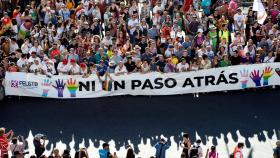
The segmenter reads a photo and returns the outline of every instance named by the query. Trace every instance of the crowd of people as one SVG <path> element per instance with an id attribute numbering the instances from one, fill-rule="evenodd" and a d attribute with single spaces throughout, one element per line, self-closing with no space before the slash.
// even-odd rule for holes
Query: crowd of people
<path id="1" fill-rule="evenodd" d="M 0 43 L 1 47 L 0 56 L 1 63 L 0 68 L 0 75 L 3 79 L 5 72 L 28 72 L 37 74 L 56 75 L 82 75 L 86 77 L 93 73 L 100 77 L 112 73 L 118 75 L 127 74 L 135 72 L 146 73 L 154 71 L 165 73 L 172 72 L 185 72 L 233 65 L 280 62 L 280 10 L 280 4 L 278 0 L 263 1 L 268 16 L 263 24 L 258 23 L 257 14 L 251 7 L 245 12 L 237 0 L 138 0 L 56 0 L 6 0 L 0 2 L 1 11 L 0 32 Z"/>
<path id="2" fill-rule="evenodd" d="M 5 128 L 1 127 L 0 130 L 0 158 L 10 158 L 8 157 L 16 158 L 24 158 L 26 154 L 30 154 L 25 150 L 28 145 L 26 141 L 23 136 L 15 136 L 12 130 L 6 133 Z M 181 158 L 220 158 L 219 154 L 215 146 L 213 146 L 205 151 L 204 152 L 201 146 L 202 141 L 199 139 L 192 143 L 187 133 L 183 134 L 183 138 L 180 144 L 179 144 L 182 149 Z M 66 148 L 63 152 L 56 148 L 53 149 L 50 155 L 45 155 L 45 144 L 46 136 L 42 134 L 36 134 L 33 141 L 33 144 L 35 148 L 35 154 L 30 156 L 30 158 L 71 158 L 70 151 Z M 168 150 L 169 146 L 167 142 L 164 138 L 161 138 L 157 144 L 153 147 L 156 149 L 155 156 L 151 156 L 150 158 L 166 158 L 166 150 Z M 102 143 L 102 149 L 97 150 L 100 158 L 118 158 L 116 152 L 110 154 L 110 148 L 108 143 Z M 243 142 L 238 143 L 229 156 L 231 158 L 244 158 L 242 150 L 245 145 Z M 82 148 L 75 152 L 74 158 L 87 158 L 92 157 L 88 153 L 86 148 Z M 273 156 L 275 158 L 280 158 L 280 141 L 276 141 L 276 148 L 274 149 Z M 136 158 L 135 153 L 132 147 L 128 144 L 126 158 Z M 11 155 L 8 154 L 10 150 Z M 124 155 L 121 156 L 124 157 Z"/>

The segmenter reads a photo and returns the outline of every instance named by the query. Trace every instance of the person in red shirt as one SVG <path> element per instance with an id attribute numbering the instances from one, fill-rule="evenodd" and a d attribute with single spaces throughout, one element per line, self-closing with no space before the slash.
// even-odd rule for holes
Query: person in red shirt
<path id="1" fill-rule="evenodd" d="M 57 47 L 57 43 L 54 43 L 50 51 L 49 55 L 50 59 L 56 59 L 54 60 L 59 61 L 60 57 L 60 51 Z"/>
<path id="2" fill-rule="evenodd" d="M 0 128 L 0 144 L 1 158 L 8 158 L 8 148 L 9 144 L 8 144 L 11 140 L 13 137 L 14 133 L 11 129 L 8 133 L 5 133 L 5 128 Z"/>
<path id="3" fill-rule="evenodd" d="M 171 28 L 168 23 L 164 23 L 164 25 L 161 31 L 162 33 L 161 34 L 161 38 L 167 39 L 170 35 L 171 29 Z"/>
<path id="4" fill-rule="evenodd" d="M 9 30 L 10 29 L 12 25 L 12 21 L 11 21 L 10 17 L 9 17 L 7 12 L 4 12 L 4 16 L 1 18 L 2 26 L 5 30 Z"/>

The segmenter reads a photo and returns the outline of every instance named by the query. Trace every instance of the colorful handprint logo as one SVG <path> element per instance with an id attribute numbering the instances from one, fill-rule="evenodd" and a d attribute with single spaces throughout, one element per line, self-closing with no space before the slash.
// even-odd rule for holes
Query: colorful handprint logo
<path id="1" fill-rule="evenodd" d="M 263 74 L 260 75 L 260 71 L 258 70 L 254 70 L 253 72 L 252 70 L 250 77 L 255 84 L 256 87 L 260 87 L 261 85 L 261 81 Z"/>
<path id="2" fill-rule="evenodd" d="M 59 79 L 57 80 L 56 81 L 56 86 L 53 85 L 53 86 L 57 91 L 58 93 L 58 97 L 63 97 L 63 92 L 65 87 L 65 83 L 64 83 L 62 78 L 61 80 Z"/>
<path id="3" fill-rule="evenodd" d="M 273 75 L 273 71 L 272 73 L 273 68 L 269 67 L 266 67 L 263 71 L 263 86 L 265 86 L 269 85 L 268 82 L 269 78 Z"/>
<path id="4" fill-rule="evenodd" d="M 76 92 L 78 88 L 78 85 L 76 84 L 76 80 L 73 80 L 71 77 L 68 81 L 67 79 L 67 84 L 66 85 L 68 90 L 69 90 L 71 98 L 72 97 L 76 97 Z"/>
<path id="5" fill-rule="evenodd" d="M 43 89 L 42 97 L 47 97 L 48 95 L 48 93 L 51 87 L 52 81 L 51 83 L 50 79 L 44 79 L 42 83 L 41 84 L 41 85 Z"/>
<path id="6" fill-rule="evenodd" d="M 241 77 L 241 81 L 240 79 L 242 89 L 243 89 L 247 88 L 247 84 L 249 75 L 249 71 L 245 69 L 244 68 L 242 72 L 242 70 L 240 71 Z"/>

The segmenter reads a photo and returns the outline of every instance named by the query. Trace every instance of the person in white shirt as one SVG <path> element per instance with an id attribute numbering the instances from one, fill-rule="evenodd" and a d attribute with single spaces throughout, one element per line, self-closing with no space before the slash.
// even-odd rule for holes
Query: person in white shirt
<path id="1" fill-rule="evenodd" d="M 147 60 L 144 60 L 141 66 L 141 73 L 143 73 L 144 74 L 149 72 L 150 70 L 150 66 Z"/>
<path id="2" fill-rule="evenodd" d="M 153 9 L 153 14 L 159 13 L 158 12 L 158 11 L 162 11 L 163 9 L 161 6 L 161 2 L 159 1 L 158 0 L 157 4 Z"/>
<path id="3" fill-rule="evenodd" d="M 115 75 L 123 75 L 128 72 L 126 68 L 123 63 L 123 61 L 120 61 L 118 65 L 115 69 Z"/>
<path id="4" fill-rule="evenodd" d="M 43 65 L 44 74 L 51 76 L 52 75 L 56 74 L 56 71 L 54 67 L 54 62 L 52 60 L 48 59 L 45 61 L 45 65 Z"/>
<path id="5" fill-rule="evenodd" d="M 28 63 L 29 65 L 33 64 L 35 59 L 36 59 L 40 62 L 41 62 L 40 58 L 36 56 L 36 52 L 32 52 L 30 58 L 29 56 Z"/>
<path id="6" fill-rule="evenodd" d="M 15 154 L 17 152 L 20 154 L 16 157 L 19 158 L 24 158 L 24 154 L 25 150 L 26 142 L 23 136 L 19 136 L 14 138 L 13 138 L 11 142 L 13 143 L 9 146 L 9 148 L 12 154 Z"/>
<path id="7" fill-rule="evenodd" d="M 37 56 L 39 54 L 42 49 L 42 47 L 40 46 L 38 41 L 35 41 L 34 44 L 34 46 L 30 48 L 29 53 L 30 55 L 32 52 L 36 52 Z"/>
<path id="8" fill-rule="evenodd" d="M 189 151 L 190 158 L 191 157 L 197 156 L 195 157 L 197 158 L 202 158 L 203 156 L 203 151 L 201 145 L 200 147 L 201 141 L 199 138 L 194 145 L 193 145 Z"/>
<path id="9" fill-rule="evenodd" d="M 212 65 L 211 62 L 211 61 L 208 57 L 207 55 L 203 55 L 202 57 L 203 59 L 201 65 L 202 63 L 202 68 L 205 69 L 210 69 Z"/>
<path id="10" fill-rule="evenodd" d="M 236 10 L 239 12 L 235 14 L 234 17 L 234 27 L 236 28 L 233 28 L 237 31 L 243 31 L 244 30 L 244 26 L 245 18 L 243 14 L 242 15 L 242 10 L 240 9 Z"/>
<path id="11" fill-rule="evenodd" d="M 273 57 L 273 52 L 269 52 L 267 56 L 264 58 L 263 63 L 273 63 L 275 59 L 275 57 Z"/>
<path id="12" fill-rule="evenodd" d="M 113 45 L 112 38 L 110 35 L 110 33 L 108 30 L 106 33 L 106 36 L 103 38 L 102 43 L 104 43 L 105 46 Z"/>
<path id="13" fill-rule="evenodd" d="M 128 26 L 130 33 L 130 35 L 134 35 L 133 34 L 136 29 L 136 26 L 140 25 L 139 24 L 139 22 L 136 16 L 138 15 L 134 14 L 133 13 L 132 17 L 128 22 Z"/>
<path id="14" fill-rule="evenodd" d="M 67 75 L 67 67 L 68 67 L 67 63 L 67 59 L 63 59 L 61 63 L 60 61 L 57 67 L 57 70 L 60 76 L 61 75 Z"/>
<path id="15" fill-rule="evenodd" d="M 20 72 L 27 72 L 28 68 L 28 62 L 26 54 L 22 54 L 20 59 L 17 61 L 17 65 L 19 68 Z"/>
<path id="16" fill-rule="evenodd" d="M 88 69 L 86 64 L 85 63 L 81 63 L 80 66 L 80 74 L 84 76 L 86 76 L 88 73 Z"/>
<path id="17" fill-rule="evenodd" d="M 31 73 L 35 73 L 36 74 L 41 73 L 39 74 L 43 73 L 43 69 L 44 69 L 43 65 L 41 64 L 37 58 L 35 60 L 34 58 L 34 63 L 30 66 L 29 70 Z"/>
<path id="18" fill-rule="evenodd" d="M 29 41 L 29 39 L 25 39 L 25 42 L 22 44 L 21 49 L 23 54 L 28 54 L 30 49 L 32 46 L 32 45 Z"/>
<path id="19" fill-rule="evenodd" d="M 215 55 L 213 51 L 212 50 L 211 45 L 207 45 L 206 48 L 205 55 L 207 55 L 211 61 L 212 60 L 213 60 Z"/>
<path id="20" fill-rule="evenodd" d="M 80 66 L 76 63 L 75 59 L 71 59 L 70 61 L 70 65 L 69 63 L 67 70 L 70 75 L 79 75 L 80 73 Z"/>
<path id="21" fill-rule="evenodd" d="M 177 64 L 176 69 L 177 72 L 184 72 L 188 71 L 190 66 L 188 65 L 190 64 L 186 63 L 186 59 L 182 58 L 181 62 Z"/>
<path id="22" fill-rule="evenodd" d="M 10 53 L 12 53 L 16 51 L 18 48 L 19 50 L 19 47 L 15 38 L 11 38 L 10 45 Z"/>

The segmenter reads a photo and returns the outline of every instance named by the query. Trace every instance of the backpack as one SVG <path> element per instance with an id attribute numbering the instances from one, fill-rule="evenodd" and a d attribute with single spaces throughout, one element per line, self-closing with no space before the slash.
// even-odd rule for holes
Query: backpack
<path id="1" fill-rule="evenodd" d="M 197 158 L 198 156 L 198 148 L 201 146 L 193 146 L 190 151 L 190 158 Z"/>

